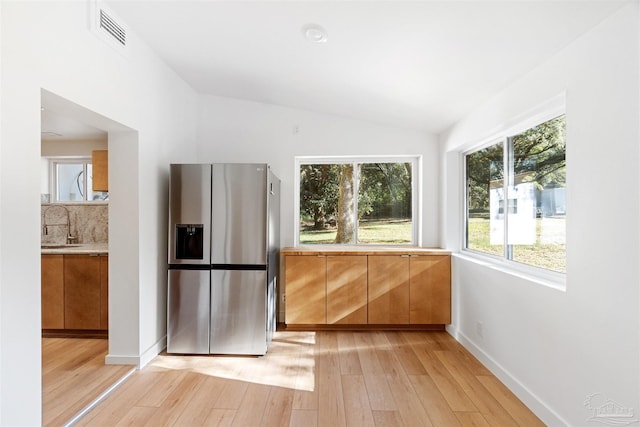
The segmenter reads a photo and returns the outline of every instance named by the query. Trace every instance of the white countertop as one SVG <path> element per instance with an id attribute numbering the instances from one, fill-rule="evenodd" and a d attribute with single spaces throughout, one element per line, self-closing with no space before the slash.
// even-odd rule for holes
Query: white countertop
<path id="1" fill-rule="evenodd" d="M 41 254 L 108 254 L 108 243 L 90 243 L 86 244 L 80 244 L 60 245 L 47 247 L 46 245 L 41 248 Z"/>

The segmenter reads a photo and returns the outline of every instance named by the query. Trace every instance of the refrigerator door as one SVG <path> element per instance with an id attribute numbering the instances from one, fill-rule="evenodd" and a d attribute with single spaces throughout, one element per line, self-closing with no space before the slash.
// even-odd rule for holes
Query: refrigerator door
<path id="1" fill-rule="evenodd" d="M 199 265 L 210 264 L 211 212 L 211 164 L 170 164 L 169 223 L 169 264 L 195 264 Z"/>
<path id="2" fill-rule="evenodd" d="M 211 303 L 211 321 L 210 354 L 219 354 L 265 355 L 267 348 L 266 299 L 267 272 L 263 270 L 212 270 Z"/>
<path id="3" fill-rule="evenodd" d="M 167 343 L 167 353 L 175 353 L 209 354 L 210 316 L 210 270 L 180 270 L 170 269 L 169 273 L 168 296 Z"/>
<path id="4" fill-rule="evenodd" d="M 272 336 L 276 329 L 278 289 L 277 281 L 279 264 L 280 230 L 280 181 L 270 170 L 269 175 L 268 214 L 268 279 L 267 302 L 267 318 L 268 342 L 270 343 Z"/>
<path id="5" fill-rule="evenodd" d="M 267 180 L 268 166 L 264 164 L 213 164 L 212 183 L 212 253 L 211 263 L 215 265 L 266 265 L 267 239 Z"/>

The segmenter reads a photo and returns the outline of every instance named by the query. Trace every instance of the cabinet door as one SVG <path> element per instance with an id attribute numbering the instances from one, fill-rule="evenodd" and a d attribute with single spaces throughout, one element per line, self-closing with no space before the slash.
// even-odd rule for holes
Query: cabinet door
<path id="1" fill-rule="evenodd" d="M 65 290 L 65 329 L 88 329 L 95 330 L 100 329 L 100 296 L 101 292 L 100 279 L 100 257 L 88 255 L 65 255 L 64 260 Z"/>
<path id="2" fill-rule="evenodd" d="M 293 255 L 285 257 L 285 279 L 286 293 L 285 310 L 286 324 L 326 324 L 326 256 L 301 256 Z"/>
<path id="3" fill-rule="evenodd" d="M 410 324 L 447 324 L 451 323 L 450 256 L 411 256 L 410 261 Z"/>
<path id="4" fill-rule="evenodd" d="M 409 255 L 373 255 L 368 257 L 368 324 L 409 324 Z"/>
<path id="5" fill-rule="evenodd" d="M 93 191 L 108 191 L 108 150 L 96 150 L 92 152 L 92 187 Z"/>
<path id="6" fill-rule="evenodd" d="M 64 262 L 63 255 L 41 255 L 41 295 L 42 329 L 64 329 Z"/>
<path id="7" fill-rule="evenodd" d="M 108 264 L 108 255 L 100 255 L 100 286 L 101 290 L 100 295 L 100 330 L 108 330 Z"/>
<path id="8" fill-rule="evenodd" d="M 352 256 L 346 255 L 344 256 L 327 256 L 327 324 L 367 324 L 367 256 Z"/>

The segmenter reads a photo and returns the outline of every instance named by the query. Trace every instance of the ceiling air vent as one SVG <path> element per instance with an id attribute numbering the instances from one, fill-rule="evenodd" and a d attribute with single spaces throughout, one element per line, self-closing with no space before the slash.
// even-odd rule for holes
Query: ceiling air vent
<path id="1" fill-rule="evenodd" d="M 124 28 L 120 25 L 108 14 L 102 9 L 100 9 L 99 18 L 99 24 L 100 28 L 106 32 L 112 37 L 119 43 L 123 46 L 126 46 L 126 32 Z"/>

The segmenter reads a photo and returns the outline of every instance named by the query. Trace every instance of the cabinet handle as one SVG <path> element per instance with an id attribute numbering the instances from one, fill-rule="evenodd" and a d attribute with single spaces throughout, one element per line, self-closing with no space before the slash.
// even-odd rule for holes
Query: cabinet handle
<path id="1" fill-rule="evenodd" d="M 407 258 L 411 255 L 405 254 L 402 255 L 400 255 L 400 257 Z"/>

